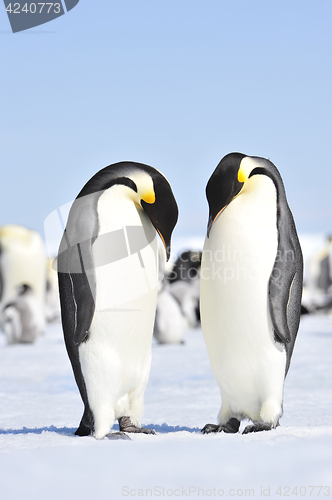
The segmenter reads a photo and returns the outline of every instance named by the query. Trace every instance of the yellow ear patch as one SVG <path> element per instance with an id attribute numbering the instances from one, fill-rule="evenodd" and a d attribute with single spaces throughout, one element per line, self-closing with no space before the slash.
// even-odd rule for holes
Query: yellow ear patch
<path id="1" fill-rule="evenodd" d="M 241 167 L 240 166 L 238 173 L 238 181 L 244 183 L 246 181 L 247 177 L 247 176 L 243 168 Z"/>
<path id="2" fill-rule="evenodd" d="M 147 203 L 152 204 L 155 202 L 155 194 L 153 190 L 152 190 L 145 192 L 141 199 Z"/>

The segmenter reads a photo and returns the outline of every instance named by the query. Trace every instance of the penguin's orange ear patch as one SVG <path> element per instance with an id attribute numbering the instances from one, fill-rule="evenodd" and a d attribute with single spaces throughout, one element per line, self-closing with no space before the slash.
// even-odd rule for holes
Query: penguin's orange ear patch
<path id="1" fill-rule="evenodd" d="M 151 191 L 147 191 L 142 197 L 142 200 L 147 203 L 152 204 L 155 202 L 155 194 L 153 190 L 149 190 Z"/>
<path id="2" fill-rule="evenodd" d="M 240 167 L 238 173 L 238 181 L 242 183 L 244 183 L 245 182 L 247 178 L 246 174 L 243 169 L 244 168 Z"/>

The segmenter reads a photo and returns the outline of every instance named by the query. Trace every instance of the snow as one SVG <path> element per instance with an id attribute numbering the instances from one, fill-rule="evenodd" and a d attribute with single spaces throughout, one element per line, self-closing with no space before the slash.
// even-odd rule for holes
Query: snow
<path id="1" fill-rule="evenodd" d="M 175 497 L 192 498 L 231 496 L 280 498 L 285 496 L 314 498 L 328 496 L 327 486 L 331 485 L 332 447 L 331 359 L 332 351 L 332 316 L 303 316 L 289 374 L 285 382 L 284 413 L 280 427 L 273 431 L 247 435 L 202 435 L 199 430 L 207 423 L 215 423 L 220 404 L 219 389 L 212 375 L 201 329 L 187 331 L 184 345 L 153 345 L 152 369 L 145 397 L 145 410 L 142 425 L 154 428 L 157 435 L 131 435 L 131 441 L 96 440 L 91 437 L 76 437 L 74 433 L 81 417 L 82 405 L 64 346 L 60 324 L 49 325 L 46 333 L 33 345 L 6 345 L 4 334 L 0 336 L 0 496 L 2 500 L 103 499 Z"/>

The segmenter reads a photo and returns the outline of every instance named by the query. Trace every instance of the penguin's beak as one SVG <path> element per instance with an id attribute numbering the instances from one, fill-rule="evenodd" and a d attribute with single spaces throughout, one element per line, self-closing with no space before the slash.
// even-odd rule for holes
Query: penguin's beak
<path id="1" fill-rule="evenodd" d="M 166 243 L 163 236 L 159 230 L 158 228 L 157 231 L 163 243 L 165 249 L 166 255 L 166 260 L 168 261 L 170 257 L 170 251 L 171 253 L 170 245 L 170 241 L 168 245 Z"/>
<path id="2" fill-rule="evenodd" d="M 209 235 L 212 227 L 214 223 L 219 216 L 225 209 L 228 205 L 226 205 L 216 214 L 218 215 L 213 216 L 210 214 L 208 222 L 207 231 L 207 236 L 209 239 Z"/>
<path id="3" fill-rule="evenodd" d="M 165 221 L 163 215 L 163 206 L 159 203 L 156 202 L 155 196 L 154 192 L 145 194 L 141 199 L 141 205 L 142 207 L 149 217 L 152 223 L 159 235 L 162 241 L 165 248 L 166 256 L 166 260 L 169 260 L 171 251 L 170 247 L 171 235 L 174 225 L 172 221 L 172 216 L 168 221 L 168 217 Z M 177 206 L 176 209 L 176 215 L 175 219 L 177 219 Z"/>
<path id="4" fill-rule="evenodd" d="M 167 261 L 170 257 L 171 253 L 171 243 L 169 238 L 164 237 L 161 231 L 158 226 L 158 217 L 156 217 L 156 209 L 159 207 L 154 206 L 156 199 L 155 191 L 151 190 L 143 194 L 141 198 L 141 204 L 142 208 L 146 211 L 149 216 L 151 221 L 159 235 L 165 248 L 166 256 Z M 166 238 L 166 242 L 165 239 Z"/>
<path id="5" fill-rule="evenodd" d="M 153 177 L 153 186 L 141 194 L 141 206 L 149 217 L 152 224 L 158 233 L 162 241 L 165 248 L 167 261 L 169 260 L 171 251 L 171 236 L 178 218 L 178 207 L 170 186 L 167 180 L 159 173 Z"/>

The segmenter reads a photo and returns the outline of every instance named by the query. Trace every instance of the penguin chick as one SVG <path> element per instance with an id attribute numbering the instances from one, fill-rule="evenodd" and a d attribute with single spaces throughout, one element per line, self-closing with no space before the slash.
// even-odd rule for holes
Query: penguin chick
<path id="1" fill-rule="evenodd" d="M 44 333 L 45 327 L 45 316 L 43 311 L 40 307 L 39 301 L 36 298 L 32 289 L 27 285 L 22 285 L 16 298 L 5 304 L 2 315 L 4 331 L 6 335 L 8 344 L 23 343 L 33 343 L 37 337 Z"/>

